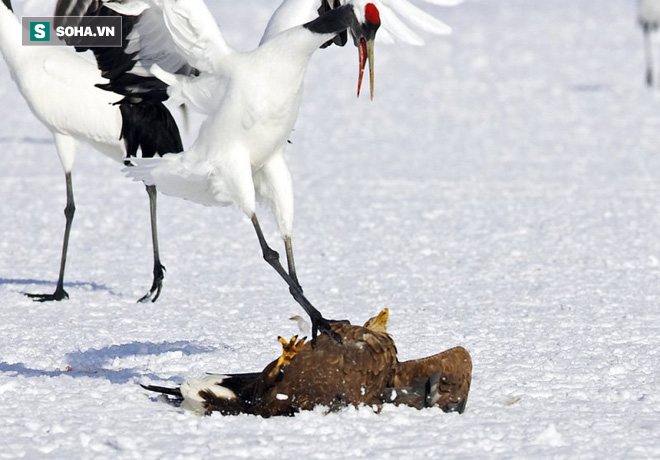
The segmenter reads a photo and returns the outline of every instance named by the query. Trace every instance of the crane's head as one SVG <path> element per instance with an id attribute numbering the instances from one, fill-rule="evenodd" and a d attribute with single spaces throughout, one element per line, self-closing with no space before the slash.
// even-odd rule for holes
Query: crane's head
<path id="1" fill-rule="evenodd" d="M 381 24 L 379 11 L 375 4 L 361 0 L 357 0 L 353 2 L 354 13 L 356 21 L 350 27 L 351 34 L 359 51 L 359 76 L 357 94 L 359 98 L 365 68 L 367 63 L 369 64 L 370 96 L 373 101 L 374 94 L 374 42 L 377 31 Z"/>
<path id="2" fill-rule="evenodd" d="M 357 94 L 359 96 L 365 68 L 368 61 L 369 65 L 371 99 L 373 99 L 374 89 L 374 66 L 373 62 L 374 50 L 374 42 L 377 31 L 381 24 L 379 11 L 375 4 L 367 0 L 321 0 L 321 6 L 318 10 L 319 17 L 303 26 L 315 33 L 326 34 L 336 34 L 334 38 L 324 43 L 321 48 L 335 44 L 342 46 L 347 42 L 347 31 L 349 31 L 359 52 L 359 77 Z"/>

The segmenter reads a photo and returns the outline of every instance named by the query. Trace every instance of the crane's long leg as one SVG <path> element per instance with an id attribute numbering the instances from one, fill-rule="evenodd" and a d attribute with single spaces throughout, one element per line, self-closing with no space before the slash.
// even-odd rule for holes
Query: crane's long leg
<path id="1" fill-rule="evenodd" d="M 302 288 L 298 280 L 296 271 L 292 246 L 292 242 L 291 237 L 286 237 L 284 240 L 288 266 L 289 274 L 292 279 L 296 284 L 302 293 Z"/>
<path id="2" fill-rule="evenodd" d="M 137 301 L 139 302 L 156 301 L 161 293 L 164 276 L 165 267 L 160 262 L 158 237 L 157 224 L 157 191 L 155 186 L 147 184 L 146 189 L 149 197 L 150 207 L 152 242 L 154 262 L 153 275 L 153 281 L 150 290 L 142 297 Z"/>
<path id="3" fill-rule="evenodd" d="M 64 212 L 66 219 L 65 231 L 64 235 L 61 258 L 60 268 L 58 280 L 55 292 L 52 294 L 25 294 L 29 297 L 36 301 L 44 302 L 47 301 L 58 301 L 69 298 L 68 293 L 63 289 L 64 276 L 66 264 L 69 240 L 71 228 L 75 212 L 75 205 L 73 191 L 71 172 L 66 172 L 65 175 L 66 182 L 67 202 Z"/>
<path id="4" fill-rule="evenodd" d="M 312 323 L 312 344 L 315 345 L 318 331 L 327 333 L 340 343 L 342 338 L 330 328 L 330 324 L 312 304 L 307 299 L 297 281 L 284 269 L 279 260 L 279 254 L 268 246 L 262 231 L 258 220 L 256 214 L 252 214 L 252 222 L 258 237 L 260 245 L 262 249 L 264 259 L 280 276 L 289 286 L 290 293 L 293 297 L 301 306 L 309 316 Z"/>
<path id="5" fill-rule="evenodd" d="M 654 83 L 654 72 L 653 67 L 654 67 L 652 46 L 651 39 L 652 31 L 652 27 L 648 24 L 643 24 L 643 30 L 645 51 L 646 63 L 646 82 L 649 87 L 653 87 Z"/>

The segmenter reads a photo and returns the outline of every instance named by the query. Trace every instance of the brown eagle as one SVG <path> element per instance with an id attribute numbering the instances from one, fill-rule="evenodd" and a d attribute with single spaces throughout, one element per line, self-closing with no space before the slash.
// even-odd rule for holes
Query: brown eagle
<path id="1" fill-rule="evenodd" d="M 343 338 L 341 344 L 328 335 L 319 335 L 316 347 L 295 336 L 288 342 L 279 336 L 284 351 L 280 357 L 266 366 L 262 372 L 241 374 L 211 375 L 198 380 L 190 380 L 177 389 L 142 385 L 146 389 L 175 396 L 174 402 L 188 409 L 204 415 L 216 411 L 227 415 L 245 413 L 268 417 L 278 415 L 292 415 L 301 410 L 310 410 L 319 405 L 335 410 L 350 405 L 366 405 L 379 407 L 384 403 L 404 404 L 419 408 L 437 406 L 446 412 L 455 411 L 462 413 L 465 408 L 471 381 L 472 364 L 470 354 L 461 346 L 421 359 L 398 362 L 396 346 L 386 329 L 389 311 L 385 308 L 379 315 L 369 320 L 362 327 L 343 322 L 332 323 L 332 329 Z"/>

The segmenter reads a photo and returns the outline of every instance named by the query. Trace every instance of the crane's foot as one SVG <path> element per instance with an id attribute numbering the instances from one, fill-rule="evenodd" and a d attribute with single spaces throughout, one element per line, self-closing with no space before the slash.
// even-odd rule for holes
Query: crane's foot
<path id="1" fill-rule="evenodd" d="M 312 325 L 312 339 L 311 343 L 313 348 L 315 349 L 318 332 L 325 333 L 329 335 L 333 339 L 337 342 L 341 344 L 343 341 L 340 335 L 335 332 L 331 327 L 331 322 L 324 318 L 319 314 L 318 317 L 310 316 L 310 318 Z"/>
<path id="2" fill-rule="evenodd" d="M 138 301 L 138 303 L 155 302 L 160 295 L 162 289 L 162 285 L 164 278 L 165 267 L 159 263 L 155 263 L 153 274 L 154 276 L 152 285 L 149 291 L 142 297 Z"/>
<path id="3" fill-rule="evenodd" d="M 52 294 L 35 294 L 25 293 L 26 296 L 37 302 L 58 301 L 70 298 L 68 294 L 63 288 L 59 288 Z"/>

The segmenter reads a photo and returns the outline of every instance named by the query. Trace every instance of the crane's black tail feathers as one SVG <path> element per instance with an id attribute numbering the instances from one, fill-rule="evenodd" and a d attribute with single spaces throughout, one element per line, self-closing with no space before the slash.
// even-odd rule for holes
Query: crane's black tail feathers
<path id="1" fill-rule="evenodd" d="M 127 157 L 136 157 L 139 148 L 143 157 L 148 158 L 169 153 L 179 153 L 184 150 L 176 122 L 167 108 L 159 101 L 140 100 L 134 103 L 130 97 L 126 97 L 119 102 L 123 122 L 121 136 L 126 143 Z"/>

